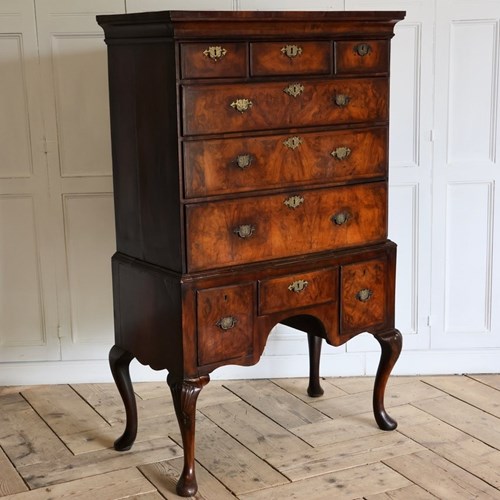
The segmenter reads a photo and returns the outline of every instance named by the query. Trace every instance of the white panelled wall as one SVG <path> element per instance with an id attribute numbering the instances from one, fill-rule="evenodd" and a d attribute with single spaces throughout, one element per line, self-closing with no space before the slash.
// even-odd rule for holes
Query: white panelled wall
<path id="1" fill-rule="evenodd" d="M 106 57 L 102 33 L 95 21 L 96 14 L 172 9 L 275 10 L 407 10 L 406 20 L 396 26 L 391 58 L 390 238 L 398 243 L 397 324 L 404 336 L 403 352 L 394 372 L 403 374 L 498 372 L 500 355 L 500 212 L 496 184 L 500 179 L 500 0 L 275 0 L 171 0 L 1 0 L 0 5 L 0 385 L 111 380 L 106 357 L 113 340 L 110 257 L 114 251 L 114 238 Z M 279 325 L 272 334 L 261 362 L 253 367 L 224 367 L 214 372 L 213 378 L 303 376 L 308 371 L 307 342 L 303 333 Z M 340 348 L 323 347 L 322 375 L 359 375 L 375 373 L 380 348 L 370 335 L 361 335 Z M 133 364 L 133 379 L 163 379 L 166 375 L 137 364 Z"/>

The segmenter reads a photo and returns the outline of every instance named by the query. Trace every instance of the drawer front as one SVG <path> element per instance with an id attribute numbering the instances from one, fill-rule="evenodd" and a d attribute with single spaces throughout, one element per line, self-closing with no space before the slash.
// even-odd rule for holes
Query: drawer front
<path id="1" fill-rule="evenodd" d="M 293 275 L 260 281 L 259 284 L 259 313 L 263 315 L 280 311 L 284 311 L 328 302 L 336 299 L 338 286 L 337 269 L 326 269 L 318 271 Z"/>
<path id="2" fill-rule="evenodd" d="M 313 126 L 371 121 L 386 121 L 388 117 L 388 81 L 385 77 L 374 79 L 354 79 L 318 81 L 288 81 L 247 84 L 219 85 L 188 85 L 183 87 L 183 119 L 185 135 L 205 134 L 272 129 L 305 126 Z"/>
<path id="3" fill-rule="evenodd" d="M 335 43 L 336 51 L 336 74 L 389 72 L 389 41 L 385 40 L 374 41 L 370 40 L 367 41 L 360 40 L 356 41 L 341 41 Z"/>
<path id="4" fill-rule="evenodd" d="M 361 332 L 384 323 L 386 319 L 387 307 L 386 293 L 387 287 L 387 260 L 374 260 L 341 267 L 341 333 L 347 335 Z"/>
<path id="5" fill-rule="evenodd" d="M 197 291 L 198 352 L 198 362 L 200 366 L 243 357 L 253 353 L 253 325 L 255 288 L 253 283 L 242 285 L 221 287 Z"/>
<path id="6" fill-rule="evenodd" d="M 378 182 L 368 184 L 268 196 L 252 197 L 186 206 L 187 250 L 188 270 L 193 271 L 319 252 L 385 240 L 387 233 L 387 189 L 385 183 Z"/>
<path id="7" fill-rule="evenodd" d="M 332 66 L 333 59 L 332 54 L 332 46 L 330 42 L 259 42 L 251 44 L 251 73 L 255 76 L 277 75 L 322 74 L 330 73 Z"/>
<path id="8" fill-rule="evenodd" d="M 321 133 L 304 133 L 270 136 L 184 142 L 185 195 L 189 197 L 206 196 L 271 188 L 296 184 L 337 182 L 386 176 L 387 162 L 387 128 L 378 128 L 370 130 L 357 130 L 332 131 Z"/>
<path id="9" fill-rule="evenodd" d="M 247 53 L 246 44 L 242 43 L 221 43 L 208 42 L 204 43 L 185 43 L 180 45 L 181 61 L 181 68 L 182 78 L 204 78 L 227 77 L 245 77 L 247 70 Z"/>

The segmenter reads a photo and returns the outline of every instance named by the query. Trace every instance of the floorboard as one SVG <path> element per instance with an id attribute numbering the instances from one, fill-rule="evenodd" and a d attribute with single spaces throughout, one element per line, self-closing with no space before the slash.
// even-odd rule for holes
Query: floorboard
<path id="1" fill-rule="evenodd" d="M 197 475 L 200 487 L 196 500 L 221 500 L 338 499 L 365 500 L 500 499 L 500 374 L 427 377 L 391 377 L 386 393 L 386 408 L 400 425 L 391 433 L 378 430 L 371 411 L 373 377 L 331 378 L 323 380 L 324 396 L 319 398 L 307 397 L 307 379 L 292 379 L 212 382 L 200 393 L 197 416 Z M 131 451 L 120 453 L 113 450 L 112 443 L 125 427 L 123 406 L 114 384 L 86 384 L 20 387 L 0 387 L 0 500 L 119 500 L 144 500 L 179 499 L 175 492 L 175 484 L 183 466 L 180 436 L 168 385 L 156 382 L 135 384 L 140 419 L 138 437 Z"/>

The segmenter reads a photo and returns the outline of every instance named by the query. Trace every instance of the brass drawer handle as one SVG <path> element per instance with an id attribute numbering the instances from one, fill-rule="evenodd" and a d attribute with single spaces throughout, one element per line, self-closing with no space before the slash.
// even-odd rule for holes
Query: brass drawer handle
<path id="1" fill-rule="evenodd" d="M 356 54 L 362 57 L 366 56 L 367 55 L 372 52 L 372 48 L 369 44 L 365 43 L 361 43 L 356 45 L 355 45 L 353 49 Z"/>
<path id="2" fill-rule="evenodd" d="M 299 83 L 292 83 L 294 84 L 289 84 L 283 91 L 288 95 L 295 98 L 302 94 L 304 91 L 304 85 L 303 85 Z"/>
<path id="3" fill-rule="evenodd" d="M 336 94 L 334 97 L 334 101 L 337 106 L 343 108 L 341 107 L 346 107 L 349 103 L 351 99 L 351 97 L 345 94 Z"/>
<path id="4" fill-rule="evenodd" d="M 342 147 L 338 147 L 333 151 L 331 152 L 331 156 L 339 161 L 347 159 L 351 153 L 351 149 L 349 147 L 343 146 Z"/>
<path id="5" fill-rule="evenodd" d="M 302 292 L 309 285 L 308 281 L 304 280 L 298 280 L 291 283 L 288 287 L 288 289 L 293 292 L 298 293 Z"/>
<path id="6" fill-rule="evenodd" d="M 244 169 L 250 166 L 254 158 L 251 154 L 241 154 L 236 157 L 235 162 L 237 166 L 238 167 L 243 170 Z"/>
<path id="7" fill-rule="evenodd" d="M 250 238 L 254 233 L 256 228 L 255 225 L 251 224 L 243 224 L 234 229 L 233 232 L 243 239 Z"/>
<path id="8" fill-rule="evenodd" d="M 297 208 L 304 202 L 304 198 L 302 196 L 296 195 L 292 196 L 284 201 L 284 205 L 292 209 L 296 209 Z"/>
<path id="9" fill-rule="evenodd" d="M 283 141 L 283 144 L 288 148 L 294 150 L 300 146 L 303 142 L 302 138 L 298 136 L 292 136 L 294 137 L 290 137 Z"/>
<path id="10" fill-rule="evenodd" d="M 216 324 L 221 330 L 226 331 L 231 329 L 235 327 L 237 323 L 237 319 L 235 317 L 231 316 L 226 316 L 228 317 L 223 317 L 218 320 Z"/>
<path id="11" fill-rule="evenodd" d="M 345 211 L 336 214 L 332 216 L 331 220 L 337 225 L 342 225 L 346 224 L 351 217 L 349 213 Z"/>
<path id="12" fill-rule="evenodd" d="M 372 297 L 373 293 L 374 292 L 370 289 L 365 288 L 358 291 L 356 295 L 356 299 L 361 302 L 367 302 Z"/>
<path id="13" fill-rule="evenodd" d="M 237 111 L 241 113 L 248 111 L 253 105 L 252 101 L 243 97 L 232 102 L 230 106 Z"/>
<path id="14" fill-rule="evenodd" d="M 301 55 L 303 51 L 302 47 L 295 45 L 286 45 L 281 49 L 281 53 L 285 55 L 291 59 Z"/>
<path id="15" fill-rule="evenodd" d="M 216 62 L 223 58 L 227 53 L 226 49 L 220 46 L 209 46 L 203 53 L 205 56 Z"/>

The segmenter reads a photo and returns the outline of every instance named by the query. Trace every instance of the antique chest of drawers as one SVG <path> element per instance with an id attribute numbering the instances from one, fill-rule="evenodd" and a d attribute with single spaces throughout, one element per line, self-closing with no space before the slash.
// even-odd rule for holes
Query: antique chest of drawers
<path id="1" fill-rule="evenodd" d="M 110 351 L 110 366 L 126 407 L 127 421 L 125 432 L 114 444 L 117 451 L 131 448 L 137 433 L 137 413 L 128 365 L 134 357 L 155 369 L 166 369 L 183 440 L 185 465 L 176 490 L 185 497 L 194 494 L 197 488 L 194 470 L 195 399 L 214 369 L 225 364 L 255 365 L 262 353 L 270 331 L 279 322 L 307 332 L 310 351 L 309 396 L 320 396 L 319 361 L 322 339 L 337 347 L 362 331 L 372 333 L 381 345 L 382 355 L 374 387 L 373 408 L 378 426 L 390 431 L 397 423 L 386 414 L 383 401 L 386 382 L 401 350 L 401 334 L 394 328 L 395 245 L 387 239 L 389 69 L 390 41 L 395 23 L 405 16 L 400 12 L 161 12 L 97 17 L 108 46 L 110 100 L 117 249 L 113 262 L 116 344 Z"/>

